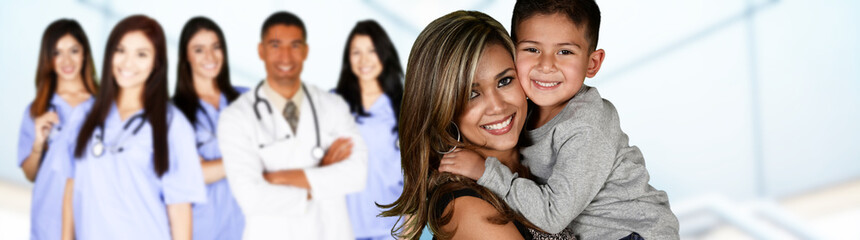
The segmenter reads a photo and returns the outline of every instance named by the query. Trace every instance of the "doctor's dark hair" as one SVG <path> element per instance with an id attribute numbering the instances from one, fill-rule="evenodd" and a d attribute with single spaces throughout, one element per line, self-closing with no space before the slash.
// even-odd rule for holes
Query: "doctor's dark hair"
<path id="1" fill-rule="evenodd" d="M 350 60 L 351 44 L 356 36 L 369 36 L 381 65 L 382 71 L 377 78 L 377 82 L 384 93 L 388 97 L 395 116 L 395 124 L 399 118 L 400 106 L 403 95 L 403 86 L 402 81 L 404 73 L 396 49 L 388 36 L 382 27 L 375 20 L 365 20 L 357 23 L 349 35 L 346 42 L 343 56 L 342 67 L 339 80 L 335 91 L 345 99 L 349 106 L 352 113 L 356 113 L 360 116 L 368 116 L 364 109 L 361 94 L 361 90 L 359 80 L 353 71 Z M 394 125 L 393 131 L 397 131 L 397 125 Z"/>
<path id="2" fill-rule="evenodd" d="M 584 27 L 585 37 L 589 44 L 588 51 L 590 53 L 595 51 L 597 47 L 601 17 L 600 9 L 594 0 L 517 0 L 514 6 L 511 23 L 512 40 L 516 43 L 520 41 L 517 36 L 518 28 L 520 24 L 529 18 L 539 14 L 560 14 L 567 17 L 574 25 L 580 28 Z"/>
<path id="3" fill-rule="evenodd" d="M 150 41 L 154 48 L 154 61 L 152 71 L 144 84 L 144 89 L 141 98 L 144 107 L 142 119 L 149 122 L 152 128 L 153 164 L 156 174 L 160 177 L 167 171 L 169 166 L 167 114 L 168 101 L 166 44 L 163 29 L 157 21 L 144 15 L 134 15 L 121 20 L 112 30 L 106 44 L 102 76 L 102 88 L 97 97 L 94 104 L 85 121 L 77 138 L 74 155 L 78 158 L 82 157 L 89 142 L 96 128 L 104 126 L 104 122 L 117 98 L 120 89 L 113 74 L 113 58 L 121 39 L 129 33 L 139 31 L 143 33 Z"/>
<path id="4" fill-rule="evenodd" d="M 403 193 L 394 203 L 378 206 L 386 209 L 379 216 L 400 216 L 392 231 L 398 238 L 418 239 L 425 225 L 433 234 L 441 239 L 447 239 L 453 236 L 452 232 L 443 231 L 441 227 L 449 223 L 452 217 L 450 213 L 439 215 L 446 206 L 438 206 L 439 202 L 450 197 L 453 192 L 464 189 L 474 190 L 485 201 L 492 205 L 499 213 L 486 219 L 493 224 L 506 224 L 515 219 L 530 228 L 538 229 L 508 207 L 504 201 L 487 189 L 479 185 L 475 181 L 459 175 L 439 172 L 438 168 L 443 155 L 438 152 L 448 151 L 452 146 L 465 147 L 474 147 L 458 141 L 459 134 L 453 123 L 466 109 L 479 60 L 484 50 L 492 45 L 499 45 L 506 49 L 513 60 L 515 51 L 514 45 L 507 32 L 499 22 L 484 13 L 473 11 L 456 11 L 435 20 L 424 29 L 415 41 L 410 53 L 405 76 L 405 87 L 399 133 L 404 181 Z"/>
<path id="5" fill-rule="evenodd" d="M 303 22 L 299 17 L 292 13 L 285 11 L 280 11 L 272 14 L 265 20 L 261 30 L 261 39 L 264 38 L 269 28 L 274 26 L 280 24 L 288 26 L 295 26 L 299 28 L 302 32 L 303 40 L 307 42 L 307 34 L 305 26 Z"/>
<path id="6" fill-rule="evenodd" d="M 196 112 L 202 108 L 200 104 L 199 97 L 196 92 L 194 86 L 193 72 L 188 55 L 190 41 L 196 34 L 205 30 L 211 31 L 215 33 L 218 39 L 218 44 L 223 56 L 220 71 L 214 80 L 214 87 L 222 92 L 230 104 L 239 96 L 239 92 L 234 89 L 230 81 L 230 76 L 227 45 L 222 31 L 218 25 L 210 19 L 205 17 L 196 17 L 189 20 L 184 26 L 180 36 L 178 60 L 177 80 L 173 98 L 173 102 L 181 111 L 186 117 L 195 129 L 198 121 Z"/>
<path id="7" fill-rule="evenodd" d="M 35 118 L 43 114 L 48 111 L 48 107 L 57 88 L 58 76 L 54 67 L 57 50 L 56 47 L 59 40 L 66 35 L 70 35 L 81 45 L 83 59 L 80 73 L 84 88 L 89 93 L 94 95 L 98 90 L 97 78 L 92 55 L 92 50 L 89 43 L 88 38 L 81 26 L 77 21 L 70 19 L 60 19 L 51 23 L 45 30 L 43 34 L 41 43 L 37 70 L 36 72 L 35 83 L 37 91 L 36 96 L 31 105 L 29 111 L 30 117 Z"/>

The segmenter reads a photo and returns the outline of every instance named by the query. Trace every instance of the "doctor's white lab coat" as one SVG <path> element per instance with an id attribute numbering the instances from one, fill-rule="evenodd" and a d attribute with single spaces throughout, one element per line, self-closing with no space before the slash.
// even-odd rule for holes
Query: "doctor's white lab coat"
<path id="1" fill-rule="evenodd" d="M 268 101 L 262 88 L 254 89 L 243 94 L 222 111 L 218 125 L 217 135 L 228 182 L 236 199 L 246 217 L 246 226 L 243 239 L 354 239 L 349 220 L 345 198 L 347 194 L 362 190 L 366 184 L 367 166 L 367 149 L 345 101 L 338 96 L 307 84 L 306 98 L 301 103 L 298 127 L 295 135 L 291 132 L 288 124 L 276 106 L 271 106 L 273 113 L 269 112 L 263 103 L 255 104 L 255 95 L 261 99 Z M 309 100 L 315 105 L 323 150 L 327 149 L 334 140 L 340 137 L 349 137 L 353 143 L 352 153 L 348 159 L 329 166 L 320 167 L 320 160 L 312 158 L 311 152 L 316 143 L 314 118 Z M 303 169 L 310 185 L 311 199 L 307 199 L 308 190 L 290 186 L 269 184 L 263 177 L 263 172 L 284 170 Z M 254 107 L 261 114 L 259 120 L 254 113 Z"/>

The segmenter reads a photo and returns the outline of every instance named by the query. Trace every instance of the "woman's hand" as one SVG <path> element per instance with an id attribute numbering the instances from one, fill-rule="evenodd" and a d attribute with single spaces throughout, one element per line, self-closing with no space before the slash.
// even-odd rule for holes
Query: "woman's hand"
<path id="1" fill-rule="evenodd" d="M 35 137 L 33 147 L 36 150 L 41 150 L 44 146 L 44 144 L 47 139 L 51 129 L 54 125 L 59 123 L 59 118 L 57 114 L 53 111 L 49 111 L 34 119 L 35 133 Z"/>
<path id="2" fill-rule="evenodd" d="M 40 161 L 45 148 L 46 141 L 51 130 L 54 125 L 59 123 L 59 116 L 54 112 L 47 112 L 42 115 L 37 117 L 34 121 L 35 134 L 31 152 L 21 165 L 21 167 L 26 177 L 29 181 L 34 182 L 41 163 Z"/>
<path id="3" fill-rule="evenodd" d="M 467 149 L 459 149 L 451 153 L 445 154 L 441 160 L 439 170 L 441 172 L 446 172 L 464 176 L 477 181 L 483 174 L 485 169 L 485 160 L 478 154 L 474 151 Z"/>

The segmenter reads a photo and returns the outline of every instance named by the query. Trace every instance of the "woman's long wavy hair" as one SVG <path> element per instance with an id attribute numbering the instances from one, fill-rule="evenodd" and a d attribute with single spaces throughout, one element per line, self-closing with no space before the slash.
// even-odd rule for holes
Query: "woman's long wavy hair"
<path id="1" fill-rule="evenodd" d="M 30 117 L 35 118 L 47 112 L 54 93 L 58 85 L 58 76 L 55 69 L 54 63 L 57 42 L 66 35 L 70 35 L 81 45 L 83 58 L 80 75 L 85 89 L 89 94 L 96 94 L 98 87 L 96 74 L 92 52 L 87 36 L 79 23 L 72 19 L 60 19 L 51 23 L 45 30 L 41 41 L 38 65 L 35 80 L 37 91 L 36 96 L 31 105 L 30 110 Z"/>
<path id="2" fill-rule="evenodd" d="M 450 214 L 439 216 L 435 213 L 443 211 L 436 205 L 441 199 L 460 189 L 472 189 L 498 210 L 499 214 L 487 220 L 493 223 L 504 224 L 514 220 L 520 221 L 530 227 L 534 227 L 516 214 L 499 198 L 487 189 L 468 178 L 438 171 L 442 153 L 454 147 L 473 147 L 457 141 L 458 132 L 452 123 L 465 111 L 479 59 L 483 50 L 492 44 L 500 44 L 514 57 L 515 45 L 501 24 L 486 14 L 475 11 L 456 11 L 434 20 L 420 33 L 410 52 L 405 79 L 405 90 L 400 121 L 401 158 L 404 175 L 404 192 L 394 203 L 379 206 L 386 209 L 380 216 L 401 216 L 391 232 L 395 236 L 410 239 L 417 239 L 426 224 L 434 235 L 442 239 L 450 238 L 454 232 L 445 232 L 440 229 L 451 220 Z"/>
<path id="3" fill-rule="evenodd" d="M 104 126 L 104 122 L 118 96 L 120 88 L 113 73 L 113 57 L 120 41 L 126 34 L 136 31 L 142 31 L 152 44 L 154 49 L 153 69 L 144 84 L 144 89 L 141 98 L 143 105 L 143 119 L 150 123 L 152 130 L 153 154 L 152 158 L 155 173 L 160 177 L 167 171 L 169 166 L 167 114 L 168 105 L 167 70 L 166 42 L 163 29 L 157 21 L 144 15 L 133 15 L 122 20 L 114 27 L 109 36 L 104 53 L 104 62 L 102 70 L 102 87 L 92 107 L 83 124 L 76 141 L 74 156 L 78 158 L 82 157 L 91 137 L 96 129 Z"/>
<path id="4" fill-rule="evenodd" d="M 204 30 L 213 31 L 217 36 L 222 53 L 222 66 L 220 71 L 214 80 L 213 84 L 225 97 L 228 103 L 232 103 L 239 96 L 239 92 L 234 89 L 230 80 L 230 74 L 228 56 L 228 50 L 224 34 L 218 25 L 210 19 L 205 17 L 194 17 L 186 23 L 180 35 L 177 78 L 173 102 L 187 118 L 195 129 L 199 119 L 197 119 L 197 111 L 203 107 L 200 104 L 199 98 L 194 87 L 193 72 L 188 56 L 189 42 L 196 34 Z"/>

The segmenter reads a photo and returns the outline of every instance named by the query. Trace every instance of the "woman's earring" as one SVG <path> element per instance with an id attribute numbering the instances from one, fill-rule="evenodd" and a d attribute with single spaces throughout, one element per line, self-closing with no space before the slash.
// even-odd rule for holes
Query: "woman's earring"
<path id="1" fill-rule="evenodd" d="M 451 122 L 455 128 L 457 132 L 457 138 L 456 136 L 457 142 L 460 142 L 460 132 L 458 126 L 453 121 Z M 436 151 L 438 152 L 436 153 L 442 154 L 446 154 L 454 152 L 457 148 L 457 146 L 455 145 L 449 150 L 445 152 Z M 440 142 L 441 144 L 441 139 Z"/>

